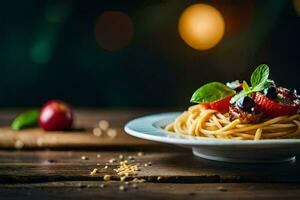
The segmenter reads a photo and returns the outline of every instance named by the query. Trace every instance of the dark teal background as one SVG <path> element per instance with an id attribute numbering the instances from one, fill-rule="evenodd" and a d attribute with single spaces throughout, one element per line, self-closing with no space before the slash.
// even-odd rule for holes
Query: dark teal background
<path id="1" fill-rule="evenodd" d="M 140 1 L 76 0 L 68 1 L 12 0 L 1 2 L 0 11 L 0 107 L 23 106 L 39 106 L 49 99 L 58 98 L 66 101 L 76 106 L 115 106 L 119 107 L 146 106 L 183 106 L 188 105 L 190 96 L 201 84 L 211 81 L 220 81 L 224 82 L 237 79 L 247 79 L 254 68 L 261 63 L 267 63 L 271 69 L 271 78 L 288 87 L 300 88 L 300 17 L 296 12 L 291 1 L 287 0 L 237 1 L 232 0 L 216 1 L 150 0 Z M 226 25 L 226 30 L 224 38 L 215 48 L 205 51 L 196 51 L 185 44 L 181 39 L 177 30 L 178 19 L 182 11 L 189 5 L 194 3 L 207 3 L 214 6 L 223 14 Z M 115 10 L 124 12 L 130 17 L 134 26 L 134 32 L 133 39 L 127 47 L 116 52 L 107 51 L 98 46 L 95 39 L 94 31 L 96 20 L 103 12 L 110 10 Z M 49 18 L 55 21 L 49 23 Z"/>

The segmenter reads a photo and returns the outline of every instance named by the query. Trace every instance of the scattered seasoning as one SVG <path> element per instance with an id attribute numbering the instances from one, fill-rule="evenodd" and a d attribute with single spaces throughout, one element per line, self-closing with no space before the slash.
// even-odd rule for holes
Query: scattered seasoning
<path id="1" fill-rule="evenodd" d="M 151 166 L 152 164 L 152 162 L 148 162 L 148 165 Z"/>
<path id="2" fill-rule="evenodd" d="M 124 181 L 125 185 L 126 185 L 130 184 L 129 183 L 127 180 L 125 183 Z"/>
<path id="3" fill-rule="evenodd" d="M 101 156 L 101 154 L 97 154 L 97 158 L 100 158 Z"/>
<path id="4" fill-rule="evenodd" d="M 109 163 L 113 163 L 116 162 L 116 159 L 113 158 L 109 160 Z"/>
<path id="5" fill-rule="evenodd" d="M 134 157 L 130 156 L 128 156 L 129 161 L 130 160 L 134 160 Z"/>
<path id="6" fill-rule="evenodd" d="M 106 181 L 110 181 L 111 180 L 111 176 L 109 175 L 104 175 L 103 180 Z"/>
<path id="7" fill-rule="evenodd" d="M 118 174 L 120 176 L 124 176 L 135 175 L 137 170 L 138 172 L 139 170 L 139 169 L 137 165 L 135 164 L 131 164 L 127 162 L 129 161 L 125 160 L 120 162 L 120 166 L 116 169 L 114 169 Z"/>
<path id="8" fill-rule="evenodd" d="M 107 169 L 109 167 L 107 165 L 103 167 L 103 169 Z"/>
<path id="9" fill-rule="evenodd" d="M 221 186 L 217 188 L 218 190 L 224 192 L 228 191 L 229 190 L 225 188 Z"/>
<path id="10" fill-rule="evenodd" d="M 94 168 L 93 171 L 90 172 L 91 177 L 92 176 L 96 175 L 96 174 L 98 170 L 97 168 Z"/>
<path id="11" fill-rule="evenodd" d="M 121 153 L 121 155 L 119 155 L 119 159 L 122 160 L 124 159 L 124 157 Z"/>
<path id="12" fill-rule="evenodd" d="M 113 138 L 115 138 L 117 135 L 117 131 L 115 129 L 109 128 L 106 133 L 108 137 Z"/>
<path id="13" fill-rule="evenodd" d="M 163 179 L 161 178 L 163 177 L 159 176 L 157 177 L 157 181 L 159 181 Z"/>
<path id="14" fill-rule="evenodd" d="M 105 184 L 100 184 L 100 188 L 104 188 L 105 186 Z"/>
<path id="15" fill-rule="evenodd" d="M 144 155 L 144 153 L 143 152 L 139 152 L 138 151 L 137 156 L 139 156 L 139 157 Z"/>
<path id="16" fill-rule="evenodd" d="M 121 185 L 120 187 L 119 185 L 119 190 L 124 191 L 128 189 L 124 186 L 122 185 Z"/>
<path id="17" fill-rule="evenodd" d="M 98 163 L 95 165 L 99 166 L 102 164 Z"/>
<path id="18" fill-rule="evenodd" d="M 146 180 L 144 179 L 135 178 L 131 181 L 134 182 L 138 182 L 139 183 L 146 182 Z"/>
<path id="19" fill-rule="evenodd" d="M 84 160 L 88 160 L 88 157 L 84 156 L 81 156 L 81 159 Z"/>
<path id="20" fill-rule="evenodd" d="M 17 140 L 14 145 L 16 149 L 22 149 L 24 147 L 24 143 L 20 140 Z"/>
<path id="21" fill-rule="evenodd" d="M 105 120 L 100 120 L 98 124 L 100 129 L 105 130 L 107 130 L 109 127 L 109 122 Z"/>
<path id="22" fill-rule="evenodd" d="M 94 128 L 93 131 L 93 135 L 99 137 L 102 135 L 102 132 L 100 128 Z"/>
<path id="23" fill-rule="evenodd" d="M 123 182 L 126 180 L 126 176 L 122 176 L 121 178 L 120 176 L 120 181 Z"/>
<path id="24" fill-rule="evenodd" d="M 146 163 L 143 165 L 146 167 L 149 165 Z"/>
<path id="25" fill-rule="evenodd" d="M 137 184 L 132 184 L 132 188 L 137 189 L 138 188 Z"/>

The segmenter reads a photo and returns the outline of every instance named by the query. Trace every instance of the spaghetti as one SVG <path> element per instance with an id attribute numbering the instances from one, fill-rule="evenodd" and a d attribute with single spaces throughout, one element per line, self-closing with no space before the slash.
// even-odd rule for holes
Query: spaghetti
<path id="1" fill-rule="evenodd" d="M 190 107 L 187 111 L 183 112 L 174 122 L 167 125 L 164 129 L 170 132 L 174 132 L 186 135 L 195 136 L 223 139 L 249 140 L 272 139 L 277 139 L 300 138 L 300 114 L 297 114 L 289 116 L 280 116 L 273 118 L 265 119 L 258 123 L 242 123 L 241 119 L 236 119 L 232 121 L 229 118 L 229 113 L 222 114 L 222 113 L 216 110 L 210 109 L 205 108 L 205 106 L 199 104 Z"/>

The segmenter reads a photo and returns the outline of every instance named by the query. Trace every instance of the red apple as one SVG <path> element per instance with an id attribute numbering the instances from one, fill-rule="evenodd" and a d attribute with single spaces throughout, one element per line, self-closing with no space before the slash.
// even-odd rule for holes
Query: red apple
<path id="1" fill-rule="evenodd" d="M 53 131 L 66 130 L 71 128 L 73 120 L 73 114 L 71 109 L 66 103 L 59 100 L 50 100 L 43 106 L 40 112 L 39 119 L 39 123 L 42 128 L 47 131 Z"/>

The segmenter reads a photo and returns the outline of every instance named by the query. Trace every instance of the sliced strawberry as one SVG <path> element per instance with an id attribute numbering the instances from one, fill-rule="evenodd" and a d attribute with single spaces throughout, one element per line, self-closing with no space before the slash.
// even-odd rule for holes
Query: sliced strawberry
<path id="1" fill-rule="evenodd" d="M 218 100 L 213 102 L 208 103 L 208 104 L 210 108 L 211 109 L 216 110 L 222 113 L 225 113 L 229 111 L 230 99 L 231 101 L 232 96 L 228 96 L 230 97 L 227 97 L 223 99 Z"/>
<path id="2" fill-rule="evenodd" d="M 291 115 L 296 114 L 299 108 L 299 105 L 295 104 L 286 104 L 279 102 L 274 101 L 268 98 L 262 94 L 258 92 L 253 95 L 253 99 L 256 104 L 259 111 L 264 113 L 265 116 L 270 117 L 275 117 L 287 115 Z"/>

